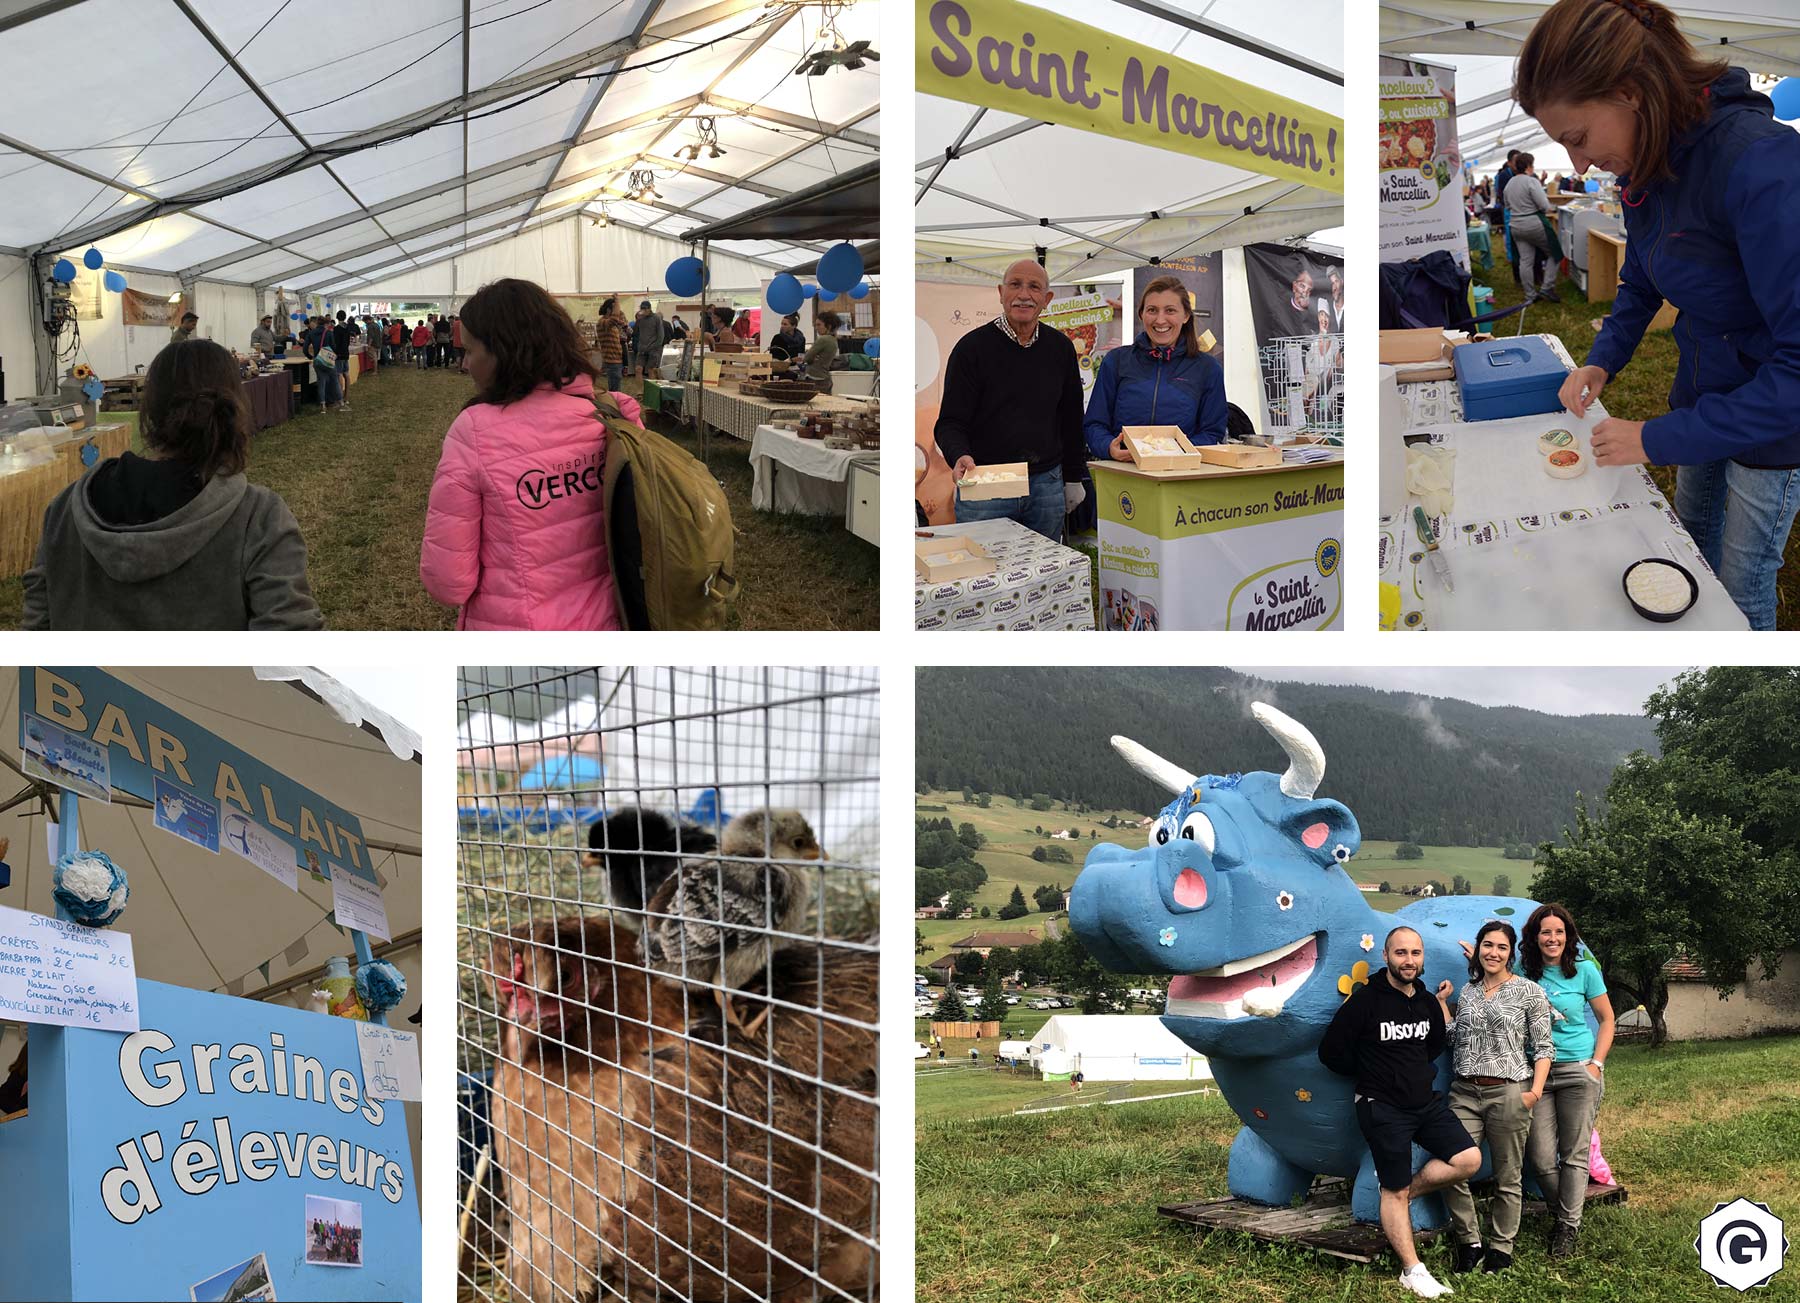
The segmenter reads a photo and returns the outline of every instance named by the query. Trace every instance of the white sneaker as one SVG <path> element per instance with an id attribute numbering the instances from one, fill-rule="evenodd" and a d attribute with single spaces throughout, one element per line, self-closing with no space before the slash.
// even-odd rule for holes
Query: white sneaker
<path id="1" fill-rule="evenodd" d="M 1436 1298 L 1453 1294 L 1454 1290 L 1449 1286 L 1437 1281 L 1421 1261 L 1400 1275 L 1399 1280 L 1403 1287 L 1424 1298 Z"/>

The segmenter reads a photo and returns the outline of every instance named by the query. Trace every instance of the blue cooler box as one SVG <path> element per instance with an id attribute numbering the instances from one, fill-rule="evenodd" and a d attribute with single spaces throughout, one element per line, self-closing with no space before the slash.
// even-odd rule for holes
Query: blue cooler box
<path id="1" fill-rule="evenodd" d="M 1570 371 L 1540 335 L 1465 344 L 1454 349 L 1452 355 L 1467 421 L 1483 421 L 1562 411 L 1557 394 Z"/>

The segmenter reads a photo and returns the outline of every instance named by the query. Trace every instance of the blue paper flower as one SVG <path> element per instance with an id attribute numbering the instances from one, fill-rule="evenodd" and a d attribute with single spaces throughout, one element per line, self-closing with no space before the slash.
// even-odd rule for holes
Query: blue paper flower
<path id="1" fill-rule="evenodd" d="M 355 978 L 356 989 L 370 1015 L 381 1014 L 397 1005 L 406 995 L 407 984 L 403 974 L 396 966 L 386 960 L 376 960 L 358 967 Z"/>
<path id="2" fill-rule="evenodd" d="M 55 868 L 53 878 L 53 894 L 56 901 L 76 922 L 95 927 L 108 926 L 122 916 L 130 895 L 127 875 L 103 853 L 96 851 L 80 851 L 61 857 Z"/>
<path id="3" fill-rule="evenodd" d="M 1174 927 L 1164 927 L 1158 935 L 1159 944 L 1165 947 L 1173 947 L 1177 934 Z"/>

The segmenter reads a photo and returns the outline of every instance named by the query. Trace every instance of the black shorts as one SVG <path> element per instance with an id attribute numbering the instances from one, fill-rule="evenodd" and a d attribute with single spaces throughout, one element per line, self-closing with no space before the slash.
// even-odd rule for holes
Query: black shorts
<path id="1" fill-rule="evenodd" d="M 1370 1148 L 1380 1186 L 1387 1190 L 1404 1190 L 1410 1185 L 1413 1174 L 1411 1147 L 1416 1144 L 1435 1157 L 1448 1163 L 1454 1156 L 1474 1146 L 1474 1142 L 1442 1096 L 1434 1096 L 1430 1103 L 1418 1109 L 1401 1108 L 1366 1096 L 1357 1098 L 1355 1109 L 1359 1127 Z"/>

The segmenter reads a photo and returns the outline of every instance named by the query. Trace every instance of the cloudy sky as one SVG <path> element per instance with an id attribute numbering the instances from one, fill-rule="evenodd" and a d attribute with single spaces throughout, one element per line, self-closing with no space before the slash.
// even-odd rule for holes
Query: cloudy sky
<path id="1" fill-rule="evenodd" d="M 1261 667 L 1233 666 L 1238 672 L 1272 680 L 1287 680 L 1321 684 L 1345 684 L 1464 700 L 1485 706 L 1517 706 L 1555 714 L 1640 713 L 1647 696 L 1687 667 Z"/>
<path id="2" fill-rule="evenodd" d="M 385 711 L 415 731 L 423 733 L 434 704 L 429 699 L 432 687 L 444 687 L 442 676 L 420 675 L 414 670 L 329 667 L 321 666 L 326 672 L 369 702 Z M 447 712 L 454 704 L 446 699 L 441 705 Z"/>

